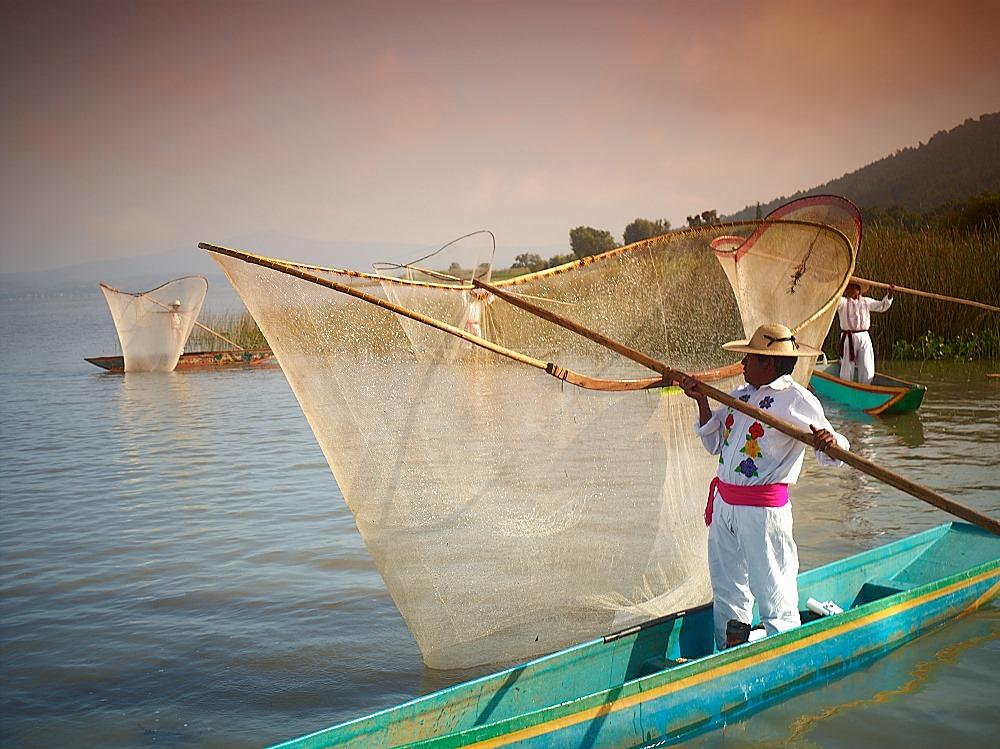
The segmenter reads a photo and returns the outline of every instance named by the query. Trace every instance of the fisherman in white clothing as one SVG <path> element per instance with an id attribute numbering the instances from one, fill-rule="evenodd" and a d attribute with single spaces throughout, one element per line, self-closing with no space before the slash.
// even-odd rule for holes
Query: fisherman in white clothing
<path id="1" fill-rule="evenodd" d="M 495 296 L 482 288 L 474 288 L 465 292 L 465 306 L 463 312 L 463 322 L 462 326 L 465 331 L 478 337 L 482 337 L 481 325 L 487 305 L 493 304 Z"/>
<path id="2" fill-rule="evenodd" d="M 860 283 L 852 281 L 847 286 L 842 297 L 838 301 L 837 311 L 841 331 L 840 342 L 840 378 L 849 381 L 855 379 L 855 369 L 858 383 L 870 384 L 875 376 L 874 353 L 871 338 L 868 332 L 870 325 L 870 312 L 886 312 L 892 304 L 894 287 L 890 286 L 890 289 L 882 300 L 861 296 L 867 289 L 862 287 Z"/>
<path id="3" fill-rule="evenodd" d="M 774 634 L 800 625 L 797 588 L 798 556 L 792 533 L 792 515 L 787 485 L 796 483 L 803 463 L 805 444 L 749 416 L 724 405 L 712 412 L 706 397 L 696 391 L 697 380 L 688 377 L 681 384 L 686 394 L 698 403 L 699 415 L 696 431 L 709 453 L 720 455 L 717 475 L 710 487 L 705 519 L 709 527 L 708 556 L 713 598 L 716 645 L 721 649 L 747 640 L 755 598 L 766 634 Z M 790 377 L 798 357 L 817 356 L 819 351 L 797 343 L 787 327 L 770 324 L 760 326 L 750 339 L 728 342 L 722 348 L 746 354 L 743 360 L 745 385 L 733 391 L 732 396 L 812 433 L 817 459 L 821 465 L 840 466 L 842 462 L 823 454 L 833 444 L 849 450 L 849 442 L 832 428 L 817 398 Z M 743 627 L 743 639 L 726 638 L 729 622 Z"/>
<path id="4" fill-rule="evenodd" d="M 173 344 L 183 346 L 184 323 L 181 307 L 181 300 L 175 299 L 170 305 L 166 311 L 169 316 L 170 330 L 170 334 Z"/>

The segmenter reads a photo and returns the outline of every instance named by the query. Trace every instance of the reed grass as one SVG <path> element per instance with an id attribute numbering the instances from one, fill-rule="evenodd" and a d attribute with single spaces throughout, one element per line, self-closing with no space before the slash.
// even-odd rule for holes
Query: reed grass
<path id="1" fill-rule="evenodd" d="M 974 231 L 938 227 L 906 228 L 890 221 L 867 223 L 855 273 L 864 278 L 1000 306 L 1000 225 L 991 224 Z M 897 293 L 895 303 L 887 313 L 873 313 L 871 332 L 878 358 L 913 359 L 1000 359 L 1000 314 L 963 305 Z M 248 349 L 267 349 L 268 344 L 249 311 L 202 316 L 198 321 Z M 234 348 L 200 328 L 195 327 L 186 346 L 186 351 L 223 350 Z M 839 329 L 835 322 L 823 347 L 829 356 L 836 358 Z M 527 272 L 521 268 L 494 270 L 493 281 L 508 278 Z M 882 289 L 874 289 L 868 295 L 881 297 Z"/>
<path id="2" fill-rule="evenodd" d="M 243 311 L 201 316 L 198 322 L 226 337 L 246 349 L 269 349 L 267 342 L 255 321 L 248 311 Z M 186 352 L 235 350 L 234 347 L 200 327 L 195 326 L 185 347 Z"/>
<path id="3" fill-rule="evenodd" d="M 878 222 L 866 225 L 855 274 L 872 280 L 1000 306 L 1000 224 L 989 224 L 974 231 L 930 227 L 908 229 L 891 222 Z M 897 293 L 892 307 L 886 313 L 872 313 L 871 332 L 877 358 L 921 359 L 942 358 L 1000 358 L 1000 314 L 963 305 Z M 829 355 L 836 356 L 839 328 L 835 322 L 824 346 Z M 873 288 L 867 295 L 880 298 L 885 290 Z"/>

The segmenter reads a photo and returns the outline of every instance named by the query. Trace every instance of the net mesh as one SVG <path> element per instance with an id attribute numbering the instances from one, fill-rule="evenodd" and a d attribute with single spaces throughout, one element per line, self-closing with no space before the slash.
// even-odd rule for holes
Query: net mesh
<path id="1" fill-rule="evenodd" d="M 201 276 L 189 276 L 169 282 L 147 292 L 131 293 L 121 291 L 105 284 L 99 284 L 109 306 L 121 346 L 125 372 L 168 372 L 174 369 L 199 314 L 207 292 L 207 280 Z"/>
<path id="2" fill-rule="evenodd" d="M 431 668 L 455 668 L 514 660 L 550 651 L 636 621 L 709 600 L 702 506 L 716 464 L 693 434 L 696 405 L 675 387 L 627 392 L 598 392 L 572 387 L 546 374 L 384 309 L 289 274 L 293 271 L 355 288 L 468 331 L 471 287 L 461 284 L 431 283 L 274 261 L 214 254 L 267 337 L 323 450 L 377 568 Z M 733 365 L 739 356 L 722 350 L 719 344 L 744 335 L 744 323 L 726 275 L 709 246 L 722 235 L 749 237 L 763 226 L 758 222 L 673 233 L 564 266 L 496 284 L 682 370 L 695 372 Z M 498 299 L 476 301 L 480 333 L 499 345 L 594 376 L 613 379 L 650 377 L 651 372 L 589 341 Z M 821 248 L 830 264 L 822 275 L 833 288 L 808 288 L 820 303 L 835 297 L 853 265 L 853 251 L 840 233 L 821 226 L 772 224 L 754 246 L 793 256 L 792 246 Z M 423 261 L 439 271 L 453 267 L 441 257 Z M 732 375 L 713 384 L 728 391 L 739 379 Z"/>
<path id="3" fill-rule="evenodd" d="M 861 239 L 861 216 L 856 207 L 844 198 L 822 195 L 796 200 L 773 211 L 749 237 L 721 236 L 712 241 L 712 247 L 728 278 L 739 305 L 744 334 L 748 339 L 760 325 L 770 322 L 782 322 L 792 329 L 798 342 L 820 349 L 836 313 L 836 303 L 846 283 L 844 269 L 846 263 L 850 275 Z M 816 360 L 805 356 L 797 364 L 793 376 L 800 384 L 807 385 Z M 827 235 L 832 231 L 842 234 L 843 242 L 830 244 Z M 790 231 L 796 235 L 796 242 L 785 241 Z M 782 231 L 773 231 L 777 221 L 782 224 Z"/>

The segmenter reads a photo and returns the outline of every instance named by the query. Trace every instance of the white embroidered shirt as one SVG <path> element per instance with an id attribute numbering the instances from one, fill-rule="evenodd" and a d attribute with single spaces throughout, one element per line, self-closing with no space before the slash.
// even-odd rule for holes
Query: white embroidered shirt
<path id="1" fill-rule="evenodd" d="M 702 427 L 696 423 L 696 431 L 709 453 L 719 455 L 718 478 L 727 483 L 744 486 L 780 483 L 795 484 L 801 470 L 806 445 L 747 415 L 724 405 L 712 412 L 711 418 Z M 785 375 L 760 388 L 747 384 L 733 391 L 733 396 L 808 431 L 811 426 L 831 432 L 842 449 L 850 449 L 848 440 L 835 431 L 827 419 L 817 398 L 805 388 L 795 382 L 790 375 Z M 843 464 L 820 451 L 814 451 L 820 465 L 838 466 Z"/>

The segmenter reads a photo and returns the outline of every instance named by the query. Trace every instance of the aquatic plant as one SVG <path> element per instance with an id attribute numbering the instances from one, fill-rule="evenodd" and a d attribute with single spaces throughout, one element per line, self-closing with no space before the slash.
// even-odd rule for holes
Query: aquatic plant
<path id="1" fill-rule="evenodd" d="M 1000 359 L 1000 331 L 993 329 L 987 329 L 979 333 L 974 332 L 964 336 L 958 336 L 950 340 L 928 331 L 915 341 L 898 340 L 893 343 L 891 354 L 892 359 L 931 360 L 944 360 L 967 361 L 975 359 Z"/>

